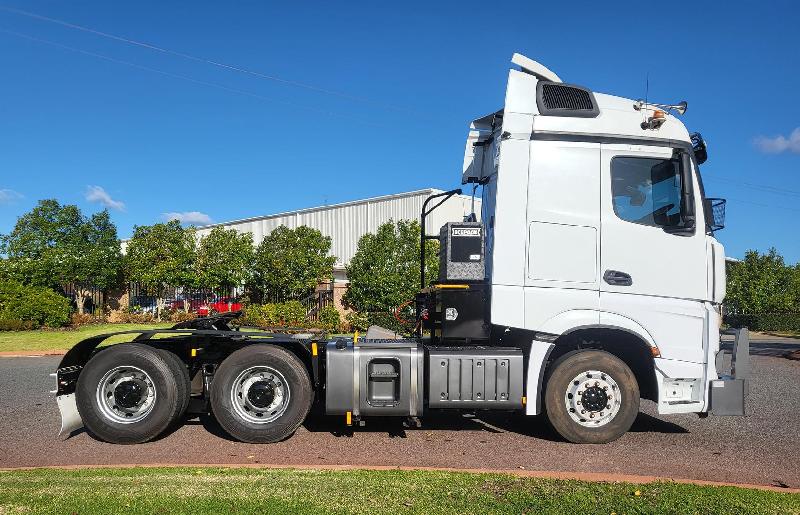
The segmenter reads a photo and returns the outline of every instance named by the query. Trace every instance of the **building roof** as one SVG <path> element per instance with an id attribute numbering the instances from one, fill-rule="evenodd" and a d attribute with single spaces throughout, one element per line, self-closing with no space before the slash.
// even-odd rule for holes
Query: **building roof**
<path id="1" fill-rule="evenodd" d="M 345 267 L 355 253 L 358 241 L 364 234 L 376 231 L 380 225 L 390 220 L 419 219 L 422 204 L 430 195 L 441 193 L 442 190 L 430 188 L 357 200 L 324 206 L 320 206 L 212 224 L 197 228 L 198 238 L 206 235 L 215 227 L 233 229 L 241 233 L 252 232 L 254 244 L 258 245 L 266 235 L 279 226 L 294 228 L 305 225 L 316 229 L 332 239 L 331 254 L 337 257 L 336 267 L 340 269 Z M 426 230 L 428 234 L 437 234 L 440 227 L 449 221 L 462 221 L 464 216 L 472 212 L 472 197 L 467 195 L 455 195 L 443 204 L 428 217 Z M 481 198 L 474 198 L 475 211 L 480 216 Z"/>

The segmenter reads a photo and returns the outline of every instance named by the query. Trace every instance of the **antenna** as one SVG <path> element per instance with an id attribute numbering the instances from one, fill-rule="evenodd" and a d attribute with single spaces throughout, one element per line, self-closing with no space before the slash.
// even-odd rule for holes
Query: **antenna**
<path id="1" fill-rule="evenodd" d="M 647 118 L 647 112 L 648 107 L 653 107 L 661 109 L 668 112 L 673 111 L 679 115 L 683 115 L 686 111 L 688 107 L 688 103 L 686 101 L 682 101 L 676 104 L 665 104 L 657 103 L 649 104 L 648 98 L 649 96 L 649 70 L 646 74 L 646 83 L 645 96 L 644 100 L 640 99 L 634 102 L 633 108 L 638 111 L 643 111 L 643 118 Z M 643 127 L 648 124 L 648 121 L 643 122 Z M 659 113 L 655 112 L 654 116 Z"/>

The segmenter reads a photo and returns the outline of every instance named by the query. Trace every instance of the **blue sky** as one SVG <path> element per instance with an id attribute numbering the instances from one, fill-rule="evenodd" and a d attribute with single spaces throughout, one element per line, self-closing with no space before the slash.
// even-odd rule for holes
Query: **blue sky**
<path id="1" fill-rule="evenodd" d="M 452 188 L 458 185 L 468 122 L 501 106 L 510 57 L 515 50 L 543 63 L 566 80 L 602 92 L 635 98 L 643 97 L 648 73 L 650 100 L 666 102 L 688 100 L 689 108 L 684 120 L 690 130 L 701 131 L 711 147 L 709 161 L 702 167 L 708 195 L 729 198 L 727 228 L 717 234 L 732 256 L 741 257 L 746 249 L 777 247 L 791 263 L 800 261 L 800 102 L 796 101 L 800 85 L 795 33 L 800 17 L 797 2 L 671 2 L 652 8 L 647 2 L 585 3 L 522 2 L 382 3 L 155 2 L 71 2 L 0 0 L 0 5 L 158 47 L 154 49 L 0 8 L 0 234 L 10 231 L 17 217 L 43 198 L 53 197 L 92 212 L 108 206 L 123 238 L 129 236 L 134 225 L 155 223 L 172 212 L 197 222 L 227 220 L 428 187 Z M 245 74 L 207 61 L 255 72 Z"/>

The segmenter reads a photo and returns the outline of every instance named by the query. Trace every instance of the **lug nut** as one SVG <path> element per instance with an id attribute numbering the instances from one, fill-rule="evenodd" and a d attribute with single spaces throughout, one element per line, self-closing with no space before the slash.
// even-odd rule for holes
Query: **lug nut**
<path id="1" fill-rule="evenodd" d="M 585 410 L 581 410 L 581 414 L 585 414 L 586 413 Z"/>
<path id="2" fill-rule="evenodd" d="M 602 417 L 604 415 L 603 411 L 602 413 L 601 411 L 599 415 Z"/>
<path id="3" fill-rule="evenodd" d="M 606 387 L 605 385 L 603 388 L 604 391 L 607 391 L 608 389 L 607 385 Z"/>
<path id="4" fill-rule="evenodd" d="M 590 413 L 590 418 L 594 418 L 594 413 Z"/>
<path id="5" fill-rule="evenodd" d="M 576 405 L 577 403 L 577 405 L 581 405 L 581 401 L 577 401 Z"/>
<path id="6" fill-rule="evenodd" d="M 611 405 L 609 404 L 607 404 L 606 409 L 611 409 Z"/>
<path id="7" fill-rule="evenodd" d="M 594 386 L 597 387 L 599 386 L 599 382 L 597 381 L 595 381 Z"/>

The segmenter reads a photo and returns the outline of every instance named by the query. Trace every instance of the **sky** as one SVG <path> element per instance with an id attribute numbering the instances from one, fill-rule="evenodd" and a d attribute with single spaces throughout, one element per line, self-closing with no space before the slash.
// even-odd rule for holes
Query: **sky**
<path id="1" fill-rule="evenodd" d="M 122 238 L 131 236 L 133 227 L 175 218 L 200 225 L 430 187 L 448 189 L 459 186 L 468 122 L 501 107 L 511 55 L 517 51 L 548 66 L 565 81 L 628 98 L 642 98 L 649 82 L 649 100 L 667 103 L 688 100 L 689 108 L 683 119 L 690 131 L 701 131 L 709 146 L 709 159 L 701 168 L 708 196 L 728 198 L 726 229 L 716 233 L 731 257 L 742 257 L 746 250 L 777 248 L 791 264 L 800 261 L 800 81 L 796 37 L 800 8 L 797 2 L 592 2 L 336 2 L 117 2 L 0 0 L 0 233 L 9 233 L 18 217 L 45 197 L 80 206 L 87 214 L 108 208 Z"/>

